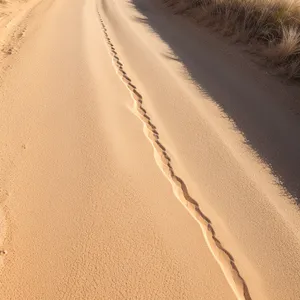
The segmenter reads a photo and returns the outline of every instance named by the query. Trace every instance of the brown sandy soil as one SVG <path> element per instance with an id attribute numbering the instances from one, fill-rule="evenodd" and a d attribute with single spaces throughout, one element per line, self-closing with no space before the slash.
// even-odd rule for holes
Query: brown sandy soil
<path id="1" fill-rule="evenodd" d="M 24 0 L 25 1 L 11 0 L 2 0 L 0 3 L 0 19 L 1 29 L 5 28 L 6 24 L 19 12 L 24 9 L 24 4 L 25 6 L 28 1 Z"/>
<path id="2" fill-rule="evenodd" d="M 8 28 L 13 26 L 15 22 L 14 21 L 15 19 L 20 17 L 20 13 L 21 14 L 25 11 L 37 1 L 29 0 L 3 0 L 1 1 L 0 2 L 0 32 L 3 34 Z"/>
<path id="3" fill-rule="evenodd" d="M 244 58 L 233 56 L 237 63 L 227 66 L 227 48 L 217 69 L 213 59 L 218 43 L 180 18 L 174 18 L 151 0 L 114 1 L 98 0 L 46 0 L 22 17 L 28 21 L 19 26 L 9 44 L 13 51 L 2 55 L 0 118 L 0 147 L 1 254 L 0 299 L 243 299 L 300 299 L 300 263 L 300 218 L 287 186 L 285 191 L 266 164 L 246 141 L 245 137 L 212 96 L 190 72 L 188 65 L 172 45 L 172 40 L 181 41 L 181 51 L 188 54 L 195 45 L 185 43 L 184 37 L 200 34 L 207 47 L 202 56 L 209 56 L 216 76 L 208 73 L 207 81 L 217 81 L 222 88 L 222 69 L 228 67 L 237 80 L 235 86 L 226 84 L 228 94 L 247 102 L 237 87 L 243 87 L 244 93 L 277 97 L 280 102 L 283 85 L 278 85 L 268 94 L 254 79 L 245 83 L 238 67 Z M 280 116 L 284 130 L 297 123 L 286 118 L 285 111 L 278 112 L 276 104 L 269 112 L 271 119 Z M 195 65 L 200 63 L 191 55 Z"/>

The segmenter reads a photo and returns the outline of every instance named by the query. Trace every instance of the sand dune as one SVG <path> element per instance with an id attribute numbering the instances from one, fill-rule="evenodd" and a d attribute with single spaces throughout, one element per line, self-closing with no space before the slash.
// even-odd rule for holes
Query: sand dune
<path id="1" fill-rule="evenodd" d="M 44 0 L 39 5 L 31 3 L 33 9 L 24 10 L 21 18 L 27 21 L 13 27 L 14 34 L 4 40 L 13 51 L 2 53 L 0 126 L 1 148 L 0 196 L 1 204 L 1 272 L 0 299 L 284 299 L 296 299 L 300 297 L 298 285 L 300 273 L 299 216 L 298 211 L 266 165 L 250 147 L 245 145 L 242 134 L 203 90 L 199 89 L 199 82 L 191 81 L 186 68 L 156 29 L 164 22 L 173 28 L 177 24 L 183 32 L 169 30 L 169 35 L 193 35 L 191 25 L 169 15 L 156 2 L 144 0 L 128 2 L 120 1 Z M 155 18 L 156 26 L 151 27 L 150 16 Z"/>

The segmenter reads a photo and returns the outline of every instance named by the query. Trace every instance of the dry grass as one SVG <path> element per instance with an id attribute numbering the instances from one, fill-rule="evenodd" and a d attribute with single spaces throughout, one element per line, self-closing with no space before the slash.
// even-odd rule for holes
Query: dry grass
<path id="1" fill-rule="evenodd" d="M 250 45 L 271 64 L 285 73 L 290 78 L 300 78 L 300 0 L 164 0 L 168 5 L 172 6 L 176 13 L 187 13 L 200 22 L 204 22 L 208 25 L 215 27 L 225 35 L 231 36 L 236 40 L 241 41 Z"/>

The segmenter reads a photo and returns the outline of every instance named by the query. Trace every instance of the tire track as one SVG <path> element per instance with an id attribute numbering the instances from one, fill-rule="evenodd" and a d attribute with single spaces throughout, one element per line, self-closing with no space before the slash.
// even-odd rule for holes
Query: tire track
<path id="1" fill-rule="evenodd" d="M 171 159 L 166 149 L 161 142 L 159 134 L 156 127 L 152 122 L 151 119 L 143 105 L 143 97 L 138 91 L 125 71 L 123 65 L 113 44 L 109 36 L 107 28 L 97 6 L 97 11 L 108 50 L 112 58 L 112 63 L 115 68 L 116 72 L 129 91 L 134 102 L 135 113 L 143 124 L 145 135 L 153 146 L 155 159 L 158 166 L 169 181 L 171 183 L 173 191 L 178 200 L 182 203 L 190 214 L 199 224 L 207 244 L 212 254 L 222 270 L 237 299 L 242 300 L 252 300 L 246 283 L 239 271 L 232 256 L 222 245 L 220 241 L 217 237 L 211 221 L 202 211 L 199 205 L 189 194 L 186 184 L 181 178 L 177 176 L 172 166 Z"/>

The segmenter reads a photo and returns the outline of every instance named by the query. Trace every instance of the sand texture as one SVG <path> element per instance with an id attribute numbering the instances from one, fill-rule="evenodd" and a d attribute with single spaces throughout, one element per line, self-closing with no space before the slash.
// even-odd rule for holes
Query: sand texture
<path id="1" fill-rule="evenodd" d="M 247 95 L 255 97 L 249 119 L 255 112 L 259 122 L 261 112 L 254 106 L 258 98 L 273 99 L 274 104 L 269 111 L 268 123 L 280 117 L 283 132 L 277 135 L 278 141 L 290 127 L 295 135 L 300 129 L 295 118 L 289 116 L 290 110 L 280 102 L 283 97 L 292 97 L 289 89 L 269 78 L 217 37 L 211 37 L 207 30 L 200 31 L 183 18 L 172 16 L 158 1 L 142 0 L 125 1 L 121 0 L 43 0 L 22 4 L 25 8 L 11 13 L 13 24 L 9 30 L 2 27 L 2 42 L 0 88 L 0 164 L 0 224 L 0 299 L 183 299 L 296 300 L 300 298 L 300 216 L 296 205 L 297 185 L 285 183 L 296 181 L 297 173 L 290 172 L 288 154 L 281 185 L 264 153 L 252 144 L 245 131 L 218 101 L 219 93 L 213 94 L 210 88 L 215 82 L 226 99 L 230 96 L 234 107 L 238 99 L 247 105 Z M 200 62 L 194 52 L 210 58 L 211 70 L 201 82 L 207 62 Z M 266 146 L 271 138 L 265 134 Z M 285 145 L 289 154 L 290 144 Z"/>

